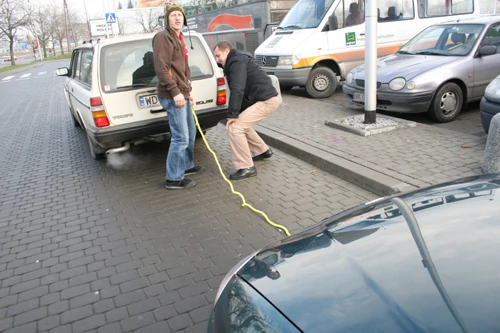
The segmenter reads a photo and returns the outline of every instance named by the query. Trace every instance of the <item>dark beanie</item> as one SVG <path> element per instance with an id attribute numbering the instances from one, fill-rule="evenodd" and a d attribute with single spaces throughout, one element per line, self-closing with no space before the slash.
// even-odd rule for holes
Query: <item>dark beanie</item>
<path id="1" fill-rule="evenodd" d="M 179 3 L 170 2 L 166 2 L 165 5 L 165 19 L 164 19 L 166 24 L 164 25 L 168 26 L 168 18 L 170 14 L 174 11 L 179 11 L 183 14 L 184 18 L 184 25 L 187 26 L 187 20 L 184 11 L 182 7 Z"/>

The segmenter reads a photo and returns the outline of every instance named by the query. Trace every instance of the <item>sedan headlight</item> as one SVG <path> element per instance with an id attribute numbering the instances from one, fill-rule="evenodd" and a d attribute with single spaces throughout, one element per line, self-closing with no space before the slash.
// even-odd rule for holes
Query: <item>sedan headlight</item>
<path id="1" fill-rule="evenodd" d="M 489 99 L 491 99 L 500 100 L 500 79 L 496 79 L 492 81 L 486 88 L 484 96 Z"/>
<path id="2" fill-rule="evenodd" d="M 346 82 L 348 85 L 352 85 L 351 84 L 353 80 L 353 75 L 350 71 L 346 77 Z"/>
<path id="3" fill-rule="evenodd" d="M 293 65 L 297 64 L 300 60 L 300 57 L 296 55 L 292 55 L 294 56 L 279 56 L 278 61 L 278 66 L 285 65 Z"/>
<path id="4" fill-rule="evenodd" d="M 222 293 L 231 279 L 242 267 L 246 265 L 246 264 L 252 257 L 256 255 L 258 251 L 246 257 L 237 264 L 230 269 L 230 270 L 223 279 L 219 286 L 215 299 L 214 304 L 216 304 Z"/>
<path id="5" fill-rule="evenodd" d="M 404 88 L 406 83 L 406 80 L 403 78 L 399 77 L 394 79 L 389 82 L 389 88 L 392 90 L 398 91 Z"/>

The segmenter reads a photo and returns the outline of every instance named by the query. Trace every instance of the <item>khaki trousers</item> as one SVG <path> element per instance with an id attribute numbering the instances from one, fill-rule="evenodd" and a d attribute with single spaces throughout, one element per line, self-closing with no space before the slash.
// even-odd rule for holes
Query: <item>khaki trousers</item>
<path id="1" fill-rule="evenodd" d="M 269 148 L 252 127 L 253 126 L 273 113 L 277 109 L 279 102 L 277 97 L 273 97 L 263 102 L 258 102 L 244 110 L 233 124 L 229 126 L 228 133 L 230 146 L 232 154 L 232 161 L 236 170 L 252 167 L 254 164 L 252 158 L 252 156 L 260 155 L 269 149 Z"/>

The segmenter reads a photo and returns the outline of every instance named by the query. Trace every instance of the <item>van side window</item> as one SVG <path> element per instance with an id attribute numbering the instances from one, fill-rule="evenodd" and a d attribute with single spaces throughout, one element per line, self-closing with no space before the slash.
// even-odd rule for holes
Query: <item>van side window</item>
<path id="1" fill-rule="evenodd" d="M 399 20 L 412 19 L 415 17 L 414 12 L 413 1 L 397 0 L 377 0 L 378 21 L 381 22 L 395 21 Z"/>
<path id="2" fill-rule="evenodd" d="M 76 66 L 78 53 L 79 53 L 78 50 L 74 50 L 76 51 L 73 51 L 70 64 L 69 71 L 69 77 L 73 78 L 75 75 Z"/>
<path id="3" fill-rule="evenodd" d="M 357 25 L 364 23 L 365 16 L 364 9 L 364 0 L 345 0 L 340 2 L 334 12 L 337 20 L 338 28 L 342 28 Z"/>
<path id="4" fill-rule="evenodd" d="M 500 52 L 500 25 L 496 25 L 492 27 L 491 27 L 486 34 L 483 41 L 481 45 L 492 45 L 496 46 L 497 50 L 497 54 L 499 54 Z"/>
<path id="5" fill-rule="evenodd" d="M 92 62 L 93 54 L 92 50 L 88 49 L 81 51 L 81 64 L 80 75 L 79 80 L 83 82 L 84 83 L 91 85 L 92 69 Z"/>
<path id="6" fill-rule="evenodd" d="M 473 4 L 474 0 L 419 0 L 419 4 L 418 13 L 420 18 L 443 16 L 457 15 L 473 13 L 475 9 Z"/>
<path id="7" fill-rule="evenodd" d="M 81 50 L 79 50 L 75 52 L 74 65 L 74 70 L 72 74 L 73 78 L 78 79 L 79 79 L 80 75 L 81 67 Z"/>

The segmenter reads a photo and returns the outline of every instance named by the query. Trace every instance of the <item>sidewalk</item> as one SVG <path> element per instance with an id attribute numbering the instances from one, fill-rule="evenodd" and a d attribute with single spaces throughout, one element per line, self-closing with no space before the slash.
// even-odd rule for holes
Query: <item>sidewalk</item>
<path id="1" fill-rule="evenodd" d="M 283 94 L 283 105 L 271 116 L 254 128 L 263 138 L 270 145 L 306 161 L 322 169 L 379 195 L 387 195 L 411 190 L 463 177 L 481 174 L 481 165 L 487 136 L 481 133 L 479 114 L 475 118 L 476 112 L 465 113 L 452 123 L 446 124 L 435 124 L 431 122 L 417 123 L 417 127 L 397 130 L 387 133 L 364 137 L 326 126 L 325 121 L 362 113 L 362 109 L 353 108 L 340 90 L 329 100 L 320 100 L 298 97 L 296 92 Z"/>

